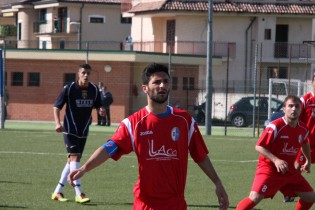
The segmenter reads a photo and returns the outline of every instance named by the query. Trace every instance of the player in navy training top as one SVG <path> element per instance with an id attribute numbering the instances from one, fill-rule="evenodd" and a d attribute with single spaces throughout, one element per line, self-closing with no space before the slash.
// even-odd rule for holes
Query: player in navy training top
<path id="1" fill-rule="evenodd" d="M 63 201 L 68 201 L 62 194 L 62 190 L 66 182 L 68 174 L 73 170 L 79 168 L 80 164 L 80 159 L 82 155 L 89 131 L 89 126 L 92 120 L 91 116 L 93 108 L 98 108 L 102 106 L 98 87 L 94 84 L 89 82 L 89 77 L 91 72 L 91 68 L 89 64 L 82 64 L 78 70 L 78 81 L 64 86 L 64 88 L 54 103 L 54 115 L 56 126 L 56 132 L 63 132 L 64 136 L 64 141 L 68 154 L 67 164 L 66 165 L 62 172 L 60 180 L 51 198 L 54 200 Z M 81 185 L 81 180 L 77 180 L 74 186 L 76 193 L 75 201 L 79 203 L 85 203 L 91 200 L 82 192 Z M 66 103 L 63 127 L 60 122 L 60 111 Z M 104 112 L 101 107 L 100 114 Z"/>

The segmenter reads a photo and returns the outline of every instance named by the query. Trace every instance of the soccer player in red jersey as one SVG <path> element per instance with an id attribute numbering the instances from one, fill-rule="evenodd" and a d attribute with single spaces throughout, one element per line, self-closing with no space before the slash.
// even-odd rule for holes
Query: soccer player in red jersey
<path id="1" fill-rule="evenodd" d="M 170 78 L 167 66 L 154 63 L 147 66 L 144 70 L 142 76 L 142 90 L 147 96 L 148 105 L 122 121 L 114 135 L 102 146 L 98 148 L 83 166 L 77 170 L 71 172 L 68 178 L 70 184 L 75 180 L 81 177 L 87 172 L 98 166 L 110 158 L 117 160 L 123 155 L 134 152 L 137 156 L 139 171 L 138 180 L 134 187 L 134 196 L 135 194 L 133 210 L 186 210 L 187 206 L 184 195 L 187 174 L 188 158 L 189 154 L 214 184 L 216 188 L 216 193 L 221 210 L 227 209 L 229 205 L 228 196 L 208 156 L 208 151 L 201 134 L 196 123 L 189 113 L 183 110 L 177 109 L 167 105 L 170 88 Z"/>
<path id="2" fill-rule="evenodd" d="M 300 171 L 309 173 L 311 164 L 310 159 L 310 146 L 308 140 L 307 141 L 308 131 L 306 125 L 299 121 L 299 116 L 301 112 L 301 102 L 299 98 L 291 95 L 286 97 L 283 108 L 284 113 L 284 117 L 278 119 L 269 124 L 263 132 L 256 145 L 256 151 L 260 152 L 255 178 L 249 196 L 238 203 L 236 210 L 250 210 L 260 202 L 263 198 L 272 198 L 279 191 L 292 197 L 300 197 L 295 209 L 299 210 L 309 210 L 315 201 L 315 193 L 309 183 L 295 167 L 295 161 L 298 153 L 301 149 L 306 159 L 305 163 L 301 166 Z"/>
<path id="3" fill-rule="evenodd" d="M 315 89 L 315 76 L 313 76 L 311 85 L 312 83 L 313 91 L 309 92 L 301 97 L 300 99 L 302 103 L 302 110 L 299 119 L 306 125 L 309 130 L 308 140 L 309 140 L 311 152 L 311 163 L 314 164 L 315 162 L 315 110 L 315 95 L 314 97 Z M 305 162 L 305 157 L 301 150 L 300 151 L 296 160 L 296 168 L 299 169 Z M 285 195 L 284 198 L 284 202 L 290 202 L 294 201 L 294 197 L 292 197 Z"/>
<path id="4" fill-rule="evenodd" d="M 315 74 L 312 79 L 312 83 L 313 91 L 306 94 L 300 98 L 300 99 L 302 103 L 302 109 L 300 117 L 300 121 L 301 121 L 306 124 L 307 128 L 309 129 L 309 133 L 308 138 L 310 143 L 311 151 L 311 162 L 315 164 L 315 95 L 314 97 L 315 89 Z M 305 157 L 301 151 L 298 156 L 297 161 L 299 165 L 303 165 L 305 161 Z"/>

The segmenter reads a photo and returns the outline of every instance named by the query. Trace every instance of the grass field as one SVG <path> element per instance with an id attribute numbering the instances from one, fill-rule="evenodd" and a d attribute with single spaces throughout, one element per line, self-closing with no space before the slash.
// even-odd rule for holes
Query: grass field
<path id="1" fill-rule="evenodd" d="M 58 181 L 66 160 L 66 154 L 62 136 L 54 131 L 54 123 L 37 123 L 8 121 L 5 125 L 5 129 L 0 130 L 0 209 L 15 210 L 48 210 L 52 209 L 65 210 L 78 210 L 82 209 L 99 210 L 119 210 L 132 209 L 133 196 L 132 191 L 137 175 L 137 162 L 134 154 L 125 156 L 117 162 L 110 160 L 105 164 L 85 175 L 82 181 L 82 187 L 92 201 L 86 205 L 81 205 L 74 202 L 74 190 L 69 186 L 65 187 L 64 193 L 71 202 L 63 203 L 52 201 L 50 197 Z M 251 132 L 243 129 L 234 137 L 226 137 L 219 135 L 205 136 L 205 140 L 210 152 L 210 157 L 228 192 L 230 200 L 230 209 L 234 209 L 239 201 L 248 195 L 252 182 L 258 154 L 254 150 L 256 139 L 251 137 Z M 206 177 L 194 162 L 190 160 L 185 194 L 189 209 L 193 210 L 202 209 L 218 209 L 218 207 L 213 185 Z M 83 158 L 83 163 L 115 130 L 117 126 L 103 127 L 91 125 L 90 134 Z M 282 203 L 282 196 L 278 193 L 273 200 L 269 199 L 260 203 L 256 209 L 279 210 L 295 209 L 296 202 L 290 203 Z M 315 178 L 314 172 L 306 175 L 313 185 Z M 248 137 L 241 137 L 242 134 Z"/>

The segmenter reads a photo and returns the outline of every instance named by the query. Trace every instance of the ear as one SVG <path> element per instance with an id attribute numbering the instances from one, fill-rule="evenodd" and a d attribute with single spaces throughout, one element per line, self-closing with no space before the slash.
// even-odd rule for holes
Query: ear
<path id="1" fill-rule="evenodd" d="M 142 85 L 142 88 L 143 92 L 147 94 L 147 85 Z"/>

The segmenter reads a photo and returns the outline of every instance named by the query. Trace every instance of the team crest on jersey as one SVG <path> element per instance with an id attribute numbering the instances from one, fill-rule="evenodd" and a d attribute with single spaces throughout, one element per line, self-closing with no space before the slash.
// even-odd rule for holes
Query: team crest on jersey
<path id="1" fill-rule="evenodd" d="M 82 90 L 82 95 L 83 99 L 86 99 L 88 95 L 87 92 L 87 90 Z"/>
<path id="2" fill-rule="evenodd" d="M 302 135 L 299 135 L 298 140 L 299 143 L 302 143 L 303 137 L 302 139 Z"/>
<path id="3" fill-rule="evenodd" d="M 176 127 L 174 127 L 171 132 L 171 136 L 173 141 L 178 141 L 180 134 L 180 132 L 178 128 Z"/>

